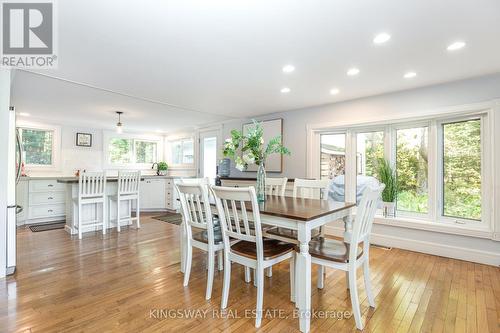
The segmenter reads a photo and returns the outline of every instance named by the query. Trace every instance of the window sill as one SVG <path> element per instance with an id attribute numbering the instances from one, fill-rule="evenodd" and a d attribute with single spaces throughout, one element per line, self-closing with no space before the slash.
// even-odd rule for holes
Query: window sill
<path id="1" fill-rule="evenodd" d="M 380 216 L 376 216 L 374 222 L 376 224 L 406 228 L 444 233 L 465 236 L 489 239 L 493 239 L 493 231 L 483 225 L 479 226 L 461 225 L 439 222 L 434 222 L 426 220 L 409 218 L 405 217 L 387 218 Z"/>

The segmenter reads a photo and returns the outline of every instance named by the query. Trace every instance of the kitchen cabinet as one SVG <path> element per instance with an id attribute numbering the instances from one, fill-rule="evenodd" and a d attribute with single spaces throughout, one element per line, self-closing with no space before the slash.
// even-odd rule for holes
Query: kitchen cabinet
<path id="1" fill-rule="evenodd" d="M 65 192 L 66 188 L 65 185 L 57 182 L 57 178 L 52 179 L 43 179 L 24 181 L 24 183 L 28 183 L 27 195 L 28 197 L 27 202 L 24 203 L 23 207 L 27 216 L 25 222 L 26 224 L 41 222 L 56 221 L 65 219 Z M 22 193 L 19 189 L 19 184 L 18 187 L 18 192 Z"/>
<path id="2" fill-rule="evenodd" d="M 154 178 L 146 178 L 140 185 L 140 208 L 145 211 L 164 210 L 166 209 L 166 185 L 167 179 L 163 178 L 156 179 Z"/>

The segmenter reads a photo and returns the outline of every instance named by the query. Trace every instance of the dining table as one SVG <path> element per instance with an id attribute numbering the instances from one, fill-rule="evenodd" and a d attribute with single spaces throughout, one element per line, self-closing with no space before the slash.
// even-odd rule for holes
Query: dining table
<path id="1" fill-rule="evenodd" d="M 311 302 L 311 257 L 309 253 L 309 243 L 311 239 L 312 230 L 324 226 L 328 223 L 338 220 L 343 220 L 344 224 L 344 241 L 349 242 L 351 237 L 352 229 L 352 219 L 353 211 L 356 206 L 356 203 L 335 201 L 332 199 L 310 199 L 267 195 L 265 201 L 259 203 L 259 209 L 261 216 L 261 223 L 266 225 L 286 228 L 296 230 L 299 247 L 299 251 L 296 258 L 296 280 L 297 286 L 296 291 L 296 303 L 298 307 L 298 315 L 300 326 L 300 331 L 305 333 L 310 331 L 310 323 L 312 315 Z"/>
<path id="2" fill-rule="evenodd" d="M 309 246 L 312 230 L 338 220 L 344 220 L 344 241 L 349 243 L 352 231 L 352 216 L 356 203 L 336 201 L 330 198 L 326 199 L 313 199 L 271 195 L 267 195 L 264 201 L 259 202 L 259 209 L 262 225 L 287 228 L 296 231 L 299 250 L 296 259 L 296 290 L 295 301 L 298 308 L 298 315 L 300 326 L 300 331 L 305 333 L 310 331 L 310 323 L 312 315 L 311 302 L 311 257 L 309 253 Z M 214 198 L 210 198 L 210 202 L 213 213 L 217 214 Z M 252 211 L 251 203 L 246 203 L 246 211 Z M 184 271 L 183 257 L 185 253 L 181 254 L 181 270 Z M 181 243 L 182 253 L 184 249 Z"/>

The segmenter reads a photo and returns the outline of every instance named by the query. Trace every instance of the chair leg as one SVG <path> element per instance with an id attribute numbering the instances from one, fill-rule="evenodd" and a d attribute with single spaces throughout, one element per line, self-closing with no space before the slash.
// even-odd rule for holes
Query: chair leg
<path id="1" fill-rule="evenodd" d="M 78 204 L 78 238 L 81 239 L 82 239 L 82 205 L 80 204 Z"/>
<path id="2" fill-rule="evenodd" d="M 219 250 L 217 255 L 218 257 L 218 270 L 221 271 L 223 270 L 223 265 L 224 267 L 223 262 L 224 260 L 223 255 L 223 251 L 221 250 Z"/>
<path id="3" fill-rule="evenodd" d="M 324 287 L 324 283 L 325 267 L 322 265 L 320 265 L 318 269 L 317 284 L 317 288 L 319 289 L 323 289 Z"/>
<path id="4" fill-rule="evenodd" d="M 363 323 L 361 317 L 360 307 L 357 288 L 356 277 L 356 267 L 354 262 L 348 269 L 349 279 L 349 287 L 351 302 L 355 320 L 356 326 L 359 330 L 363 330 Z"/>
<path id="5" fill-rule="evenodd" d="M 272 265 L 270 268 L 269 266 L 266 270 L 266 276 L 268 277 L 272 277 Z"/>
<path id="6" fill-rule="evenodd" d="M 372 290 L 372 286 L 371 282 L 369 264 L 369 257 L 366 257 L 365 261 L 363 264 L 363 272 L 366 292 L 369 304 L 371 307 L 375 308 L 375 303 L 373 294 Z"/>
<path id="7" fill-rule="evenodd" d="M 136 227 L 139 229 L 141 227 L 140 222 L 140 210 L 139 203 L 140 205 L 139 199 L 137 199 L 137 203 L 135 204 L 137 204 L 136 213 Z"/>
<path id="8" fill-rule="evenodd" d="M 295 253 L 290 260 L 289 266 L 290 274 L 290 296 L 291 302 L 295 302 L 295 258 Z"/>
<path id="9" fill-rule="evenodd" d="M 192 247 L 189 240 L 188 239 L 186 246 L 186 259 L 185 266 L 184 281 L 183 285 L 186 286 L 188 285 L 189 281 L 190 274 L 192 262 Z"/>
<path id="10" fill-rule="evenodd" d="M 227 307 L 229 292 L 231 276 L 231 263 L 226 254 L 225 255 L 225 260 L 223 288 L 221 303 L 221 308 L 224 309 Z"/>
<path id="11" fill-rule="evenodd" d="M 105 199 L 102 203 L 102 234 L 105 235 L 106 233 L 107 226 L 106 221 L 106 204 Z"/>
<path id="12" fill-rule="evenodd" d="M 244 271 L 245 269 L 245 281 L 246 283 L 250 283 L 251 281 L 251 270 L 250 268 L 245 266 Z"/>
<path id="13" fill-rule="evenodd" d="M 257 287 L 257 279 L 256 275 L 257 275 L 256 269 L 253 269 L 253 279 L 254 287 Z"/>
<path id="14" fill-rule="evenodd" d="M 214 277 L 215 261 L 215 254 L 213 251 L 209 251 L 208 254 L 208 274 L 207 283 L 206 296 L 206 300 L 209 300 L 211 297 L 213 282 Z"/>
<path id="15" fill-rule="evenodd" d="M 121 218 L 120 205 L 121 207 L 119 197 L 116 202 L 117 206 L 117 219 L 116 217 L 117 225 L 117 231 L 120 232 L 121 232 L 120 221 Z"/>
<path id="16" fill-rule="evenodd" d="M 181 254 L 180 252 L 181 258 L 180 262 L 181 266 L 181 272 L 184 273 L 185 273 L 186 252 L 186 238 L 185 240 L 186 234 L 184 228 L 184 221 L 181 225 L 180 231 L 180 248 Z"/>
<path id="17" fill-rule="evenodd" d="M 345 273 L 346 281 L 346 286 L 348 290 L 350 288 L 349 277 L 349 273 L 347 270 Z"/>
<path id="18" fill-rule="evenodd" d="M 256 316 L 255 327 L 258 327 L 257 328 L 261 326 L 262 318 L 263 297 L 264 285 L 264 270 L 258 265 L 257 264 L 257 269 L 255 269 L 256 274 L 257 286 L 257 293 L 256 312 Z"/>

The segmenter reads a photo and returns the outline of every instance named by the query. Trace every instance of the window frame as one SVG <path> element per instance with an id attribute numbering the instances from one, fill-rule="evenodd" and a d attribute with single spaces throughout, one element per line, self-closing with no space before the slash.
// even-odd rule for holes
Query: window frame
<path id="1" fill-rule="evenodd" d="M 318 171 L 319 156 L 319 138 L 321 134 L 343 132 L 354 133 L 350 140 L 353 145 L 350 150 L 354 152 L 354 162 L 356 156 L 357 146 L 356 141 L 358 132 L 369 132 L 384 129 L 385 135 L 384 155 L 395 167 L 396 140 L 394 128 L 400 129 L 423 126 L 429 126 L 428 140 L 429 168 L 428 175 L 428 189 L 429 193 L 428 214 L 424 215 L 404 214 L 399 213 L 395 218 L 384 218 L 380 216 L 376 216 L 375 223 L 455 234 L 494 239 L 498 238 L 493 230 L 500 229 L 500 225 L 496 225 L 493 204 L 499 201 L 492 187 L 497 180 L 494 173 L 495 151 L 493 144 L 496 137 L 493 129 L 496 123 L 500 123 L 494 116 L 495 111 L 500 110 L 500 100 L 446 108 L 435 110 L 428 110 L 400 117 L 390 117 L 361 121 L 343 121 L 332 123 L 307 124 L 307 177 L 314 178 L 319 177 Z M 441 158 L 437 144 L 439 124 L 443 122 L 447 123 L 454 119 L 477 119 L 481 116 L 481 144 L 482 216 L 481 221 L 474 220 L 456 221 L 456 218 L 448 219 L 441 216 L 443 202 L 439 198 L 441 185 L 439 164 Z M 348 191 L 355 183 L 355 177 L 353 183 L 346 179 L 346 200 L 349 201 Z M 346 144 L 346 156 L 349 149 Z"/>
<path id="2" fill-rule="evenodd" d="M 133 169 L 146 170 L 150 169 L 153 163 L 161 161 L 163 157 L 163 137 L 146 135 L 121 134 L 110 131 L 105 131 L 103 134 L 103 161 L 106 169 L 114 169 L 118 168 L 127 169 Z M 131 163 L 111 163 L 109 147 L 111 139 L 116 139 L 114 138 L 132 140 L 131 149 L 132 149 L 131 156 Z M 136 141 L 152 142 L 157 144 L 156 151 L 156 161 L 152 163 L 136 163 Z"/>
<path id="3" fill-rule="evenodd" d="M 59 169 L 60 163 L 61 139 L 61 128 L 57 126 L 46 125 L 30 123 L 19 122 L 16 127 L 19 131 L 20 139 L 22 142 L 22 131 L 24 130 L 49 131 L 53 133 L 52 138 L 52 148 L 51 165 L 31 164 L 26 163 L 25 155 L 23 158 L 23 162 L 27 171 L 55 171 Z"/>
<path id="4" fill-rule="evenodd" d="M 197 150 L 196 141 L 194 136 L 184 136 L 180 137 L 172 138 L 168 140 L 168 146 L 169 148 L 167 153 L 169 162 L 172 168 L 176 168 L 183 169 L 188 169 L 195 168 L 196 163 L 197 159 Z M 175 142 L 180 142 L 181 151 L 180 151 L 181 161 L 184 157 L 184 141 L 192 141 L 193 147 L 193 163 L 174 163 L 173 158 L 173 146 Z"/>

